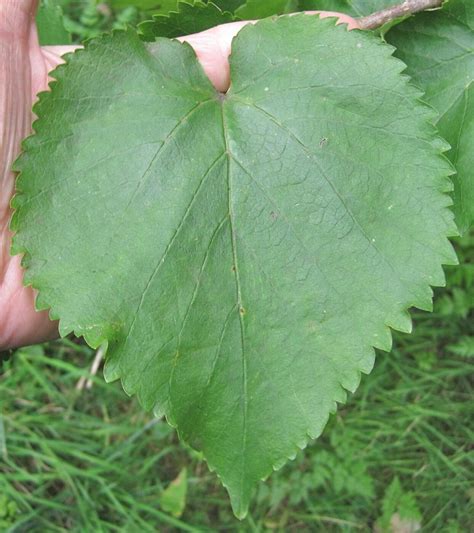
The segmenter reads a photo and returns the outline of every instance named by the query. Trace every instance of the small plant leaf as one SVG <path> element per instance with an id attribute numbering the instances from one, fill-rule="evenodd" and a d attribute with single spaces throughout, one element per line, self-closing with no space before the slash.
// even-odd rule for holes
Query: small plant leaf
<path id="1" fill-rule="evenodd" d="M 236 9 L 245 4 L 246 0 L 213 0 L 213 3 L 219 7 L 222 11 L 225 11 L 233 13 L 237 10 Z"/>
<path id="2" fill-rule="evenodd" d="M 116 9 L 124 9 L 131 6 L 141 10 L 156 13 L 160 13 L 165 14 L 177 9 L 178 0 L 109 0 L 112 7 Z"/>
<path id="3" fill-rule="evenodd" d="M 300 9 L 309 10 L 321 10 L 345 13 L 355 17 L 366 16 L 375 12 L 394 5 L 400 4 L 400 0 L 300 0 Z"/>
<path id="4" fill-rule="evenodd" d="M 218 25 L 234 21 L 235 17 L 231 13 L 223 11 L 212 2 L 206 3 L 200 0 L 196 0 L 189 2 L 178 2 L 177 11 L 171 11 L 165 15 L 161 14 L 155 15 L 151 21 L 145 21 L 138 26 L 144 40 L 149 41 L 153 41 L 158 37 L 165 37 L 172 38 L 200 32 Z"/>
<path id="5" fill-rule="evenodd" d="M 61 6 L 57 4 L 54 0 L 42 0 L 39 6 L 36 18 L 36 23 L 40 45 L 63 45 L 71 43 L 71 34 L 65 29 L 63 14 Z"/>
<path id="6" fill-rule="evenodd" d="M 404 491 L 401 485 L 399 478 L 395 477 L 387 488 L 385 492 L 382 504 L 382 509 L 383 513 L 377 522 L 376 532 L 385 533 L 414 533 L 421 529 L 421 521 L 422 517 L 418 507 L 414 493 L 409 491 Z"/>
<path id="7" fill-rule="evenodd" d="M 136 394 L 144 407 L 166 416 L 184 441 L 202 452 L 229 491 L 236 516 L 245 517 L 253 487 L 320 434 L 329 416 L 374 365 L 374 348 L 391 349 L 390 327 L 410 331 L 409 307 L 432 308 L 432 286 L 445 284 L 441 265 L 457 261 L 447 236 L 456 233 L 449 198 L 451 166 L 441 153 L 445 146 L 432 127 L 433 111 L 418 100 L 420 93 L 400 74 L 405 65 L 391 56 L 392 49 L 369 34 L 348 31 L 331 20 L 303 14 L 264 20 L 244 28 L 234 40 L 231 61 L 231 87 L 226 96 L 215 91 L 189 45 L 161 38 L 153 43 L 143 43 L 132 29 L 92 40 L 55 71 L 51 92 L 42 94 L 36 107 L 35 135 L 24 141 L 25 152 L 15 165 L 19 173 L 11 228 L 16 232 L 12 252 L 24 254 L 25 282 L 39 290 L 37 308 L 50 308 L 63 336 L 73 331 L 94 347 L 107 343 L 106 380 L 120 379 L 128 394 Z"/>
<path id="8" fill-rule="evenodd" d="M 465 336 L 460 338 L 457 343 L 447 346 L 448 350 L 452 353 L 459 356 L 469 358 L 474 358 L 474 336 Z"/>
<path id="9" fill-rule="evenodd" d="M 290 0 L 266 0 L 262 2 L 262 0 L 247 0 L 243 5 L 236 10 L 236 15 L 245 20 L 258 19 L 278 14 L 282 14 L 293 10 L 295 4 Z"/>
<path id="10" fill-rule="evenodd" d="M 412 77 L 413 81 L 425 91 L 424 99 L 440 112 L 436 124 L 441 134 L 451 144 L 451 149 L 447 154 L 457 170 L 457 174 L 453 176 L 454 186 L 454 209 L 458 226 L 463 233 L 467 231 L 474 221 L 474 25 L 474 3 L 470 0 L 450 0 L 442 10 L 418 14 L 392 30 L 387 35 L 387 40 L 397 48 L 395 54 L 408 64 L 407 73 Z"/>
<path id="11" fill-rule="evenodd" d="M 176 517 L 180 517 L 184 511 L 186 505 L 187 485 L 187 472 L 184 467 L 179 474 L 176 479 L 173 480 L 163 492 L 160 498 L 160 504 L 163 510 L 171 514 Z"/>

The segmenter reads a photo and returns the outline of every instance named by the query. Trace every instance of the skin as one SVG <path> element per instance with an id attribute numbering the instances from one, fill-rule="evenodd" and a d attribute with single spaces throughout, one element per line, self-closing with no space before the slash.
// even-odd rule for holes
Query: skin
<path id="1" fill-rule="evenodd" d="M 63 61 L 60 56 L 77 48 L 72 46 L 58 46 L 40 47 L 34 20 L 38 0 L 0 0 L 0 350 L 36 343 L 57 337 L 57 323 L 49 320 L 47 312 L 37 312 L 34 307 L 35 293 L 31 287 L 24 287 L 22 283 L 23 274 L 18 256 L 10 257 L 11 234 L 8 227 L 11 214 L 10 201 L 14 191 L 15 176 L 10 169 L 20 150 L 21 140 L 31 133 L 31 124 L 34 117 L 30 110 L 38 92 L 48 90 L 48 73 Z M 225 92 L 229 85 L 229 70 L 228 57 L 230 53 L 232 39 L 242 27 L 253 21 L 244 21 L 219 26 L 198 34 L 187 36 L 180 39 L 191 44 L 208 77 L 219 91 Z M 348 16 L 330 12 L 320 12 L 321 17 L 338 17 L 338 23 L 346 23 L 349 29 L 357 28 L 357 22 Z"/>

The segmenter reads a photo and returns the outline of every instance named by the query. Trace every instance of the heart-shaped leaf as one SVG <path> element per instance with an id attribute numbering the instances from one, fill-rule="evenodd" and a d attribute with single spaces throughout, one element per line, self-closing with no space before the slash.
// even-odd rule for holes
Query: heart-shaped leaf
<path id="1" fill-rule="evenodd" d="M 331 412 L 359 385 L 360 373 L 371 371 L 375 348 L 390 349 L 390 327 L 410 331 L 409 307 L 431 308 L 432 286 L 444 284 L 441 264 L 456 261 L 446 236 L 455 233 L 449 202 L 451 166 L 441 154 L 445 144 L 435 136 L 432 110 L 417 101 L 419 94 L 400 73 L 405 65 L 390 56 L 393 50 L 368 34 L 347 31 L 330 19 L 301 15 L 263 21 L 245 28 L 234 41 L 231 61 L 232 85 L 226 96 L 215 91 L 188 45 L 165 39 L 146 45 L 131 30 L 93 40 L 55 71 L 51 93 L 43 93 L 34 110 L 39 118 L 16 167 L 20 172 L 13 222 L 15 253 L 24 253 L 25 281 L 40 291 L 37 304 L 59 319 L 61 335 L 74 331 L 94 346 L 107 343 L 106 379 L 121 379 L 126 392 L 137 395 L 144 406 L 166 416 L 186 442 L 201 451 L 228 489 L 236 515 L 245 516 L 253 486 L 320 434 Z"/>

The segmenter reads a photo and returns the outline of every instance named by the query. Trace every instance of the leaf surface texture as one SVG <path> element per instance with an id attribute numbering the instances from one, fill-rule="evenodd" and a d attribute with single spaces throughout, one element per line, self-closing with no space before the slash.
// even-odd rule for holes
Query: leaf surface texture
<path id="1" fill-rule="evenodd" d="M 94 39 L 55 71 L 51 92 L 43 94 L 34 110 L 39 119 L 15 168 L 20 171 L 14 203 L 14 253 L 24 253 L 25 281 L 39 290 L 38 308 L 51 308 L 51 316 L 60 319 L 60 332 L 82 334 L 93 347 L 107 342 L 106 379 L 120 379 L 128 394 L 137 394 L 143 406 L 165 416 L 188 444 L 201 451 L 228 489 L 236 515 L 245 516 L 253 486 L 320 434 L 330 414 L 359 385 L 360 373 L 372 370 L 375 348 L 390 349 L 390 327 L 410 331 L 409 307 L 431 308 L 431 286 L 445 283 L 441 264 L 456 262 L 447 237 L 455 232 L 449 198 L 451 166 L 441 153 L 444 145 L 435 135 L 432 110 L 418 101 L 419 93 L 400 73 L 405 66 L 391 55 L 392 49 L 369 35 L 334 26 L 334 20 L 301 15 L 266 20 L 244 28 L 234 40 L 231 61 L 232 85 L 226 96 L 215 92 L 188 45 L 164 39 L 144 44 L 132 30 Z"/>

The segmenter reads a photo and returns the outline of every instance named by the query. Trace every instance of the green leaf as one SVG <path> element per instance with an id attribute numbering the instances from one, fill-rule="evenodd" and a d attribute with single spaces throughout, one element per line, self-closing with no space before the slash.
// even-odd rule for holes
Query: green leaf
<path id="1" fill-rule="evenodd" d="M 160 504 L 163 510 L 171 514 L 176 517 L 180 517 L 184 511 L 186 505 L 187 485 L 187 473 L 186 468 L 183 468 L 175 480 L 174 479 L 163 492 L 160 498 Z"/>
<path id="2" fill-rule="evenodd" d="M 177 11 L 179 0 L 112 0 L 111 3 L 113 7 L 123 9 L 130 6 L 133 6 L 143 11 L 154 12 L 152 13 L 166 15 L 173 11 Z M 234 13 L 237 8 L 244 4 L 246 0 L 212 0 L 213 3 L 223 11 Z M 201 0 L 205 3 L 209 3 L 209 0 Z M 187 0 L 191 2 L 194 0 Z"/>
<path id="3" fill-rule="evenodd" d="M 143 11 L 151 11 L 157 13 L 167 14 L 171 11 L 176 10 L 178 2 L 178 0 L 111 0 L 110 3 L 114 9 L 123 9 L 132 6 Z"/>
<path id="4" fill-rule="evenodd" d="M 380 10 L 400 3 L 400 0 L 300 0 L 300 9 L 307 10 L 321 10 L 345 13 L 355 17 L 366 16 Z"/>
<path id="5" fill-rule="evenodd" d="M 245 4 L 246 0 L 213 0 L 213 3 L 218 6 L 221 10 L 226 11 L 233 13 L 234 13 L 237 8 L 244 4 Z"/>
<path id="6" fill-rule="evenodd" d="M 36 134 L 24 143 L 25 152 L 14 167 L 20 172 L 13 207 L 14 253 L 24 254 L 25 282 L 39 290 L 37 306 L 59 319 L 62 336 L 73 331 L 95 347 L 107 342 L 106 380 L 120 379 L 127 394 L 136 394 L 144 407 L 165 415 L 184 441 L 202 453 L 228 489 L 236 516 L 245 516 L 254 486 L 321 433 L 330 413 L 358 386 L 361 372 L 371 372 L 375 348 L 391 349 L 390 327 L 410 331 L 409 307 L 431 308 L 431 286 L 445 283 L 441 264 L 456 262 L 447 236 L 455 232 L 449 197 L 451 166 L 441 154 L 444 145 L 432 127 L 433 111 L 418 101 L 419 92 L 400 74 L 405 65 L 391 57 L 392 48 L 361 32 L 350 32 L 330 19 L 301 15 L 264 20 L 244 28 L 234 40 L 231 61 L 232 86 L 226 96 L 215 91 L 188 45 L 164 39 L 144 44 L 132 30 L 94 39 L 53 73 L 52 92 L 42 94 L 36 107 Z"/>
<path id="7" fill-rule="evenodd" d="M 450 0 L 442 11 L 422 13 L 398 26 L 387 34 L 387 40 L 397 48 L 396 54 L 408 65 L 407 73 L 411 76 L 414 82 L 424 90 L 426 101 L 440 112 L 436 124 L 441 134 L 452 146 L 448 154 L 458 173 L 453 177 L 454 185 L 454 207 L 457 223 L 462 233 L 468 230 L 474 220 L 474 107 L 474 4 L 469 0 Z"/>
<path id="8" fill-rule="evenodd" d="M 17 503 L 11 500 L 4 494 L 0 494 L 0 525 L 3 531 L 6 531 L 13 526 L 17 517 L 18 511 Z"/>
<path id="9" fill-rule="evenodd" d="M 294 2 L 287 0 L 247 0 L 244 5 L 243 5 L 236 10 L 236 15 L 244 20 L 257 19 L 288 12 L 293 10 L 294 6 Z"/>
<path id="10" fill-rule="evenodd" d="M 387 488 L 385 492 L 382 504 L 382 509 L 383 513 L 377 522 L 378 529 L 383 533 L 388 533 L 408 531 L 417 531 L 421 529 L 421 522 L 422 516 L 416 501 L 415 494 L 410 491 L 404 491 L 401 485 L 399 478 L 395 477 Z"/>
<path id="11" fill-rule="evenodd" d="M 459 339 L 455 344 L 449 345 L 447 347 L 450 352 L 456 355 L 463 357 L 470 358 L 474 358 L 474 336 L 464 336 Z"/>
<path id="12" fill-rule="evenodd" d="M 156 37 L 165 37 L 172 38 L 191 34 L 199 32 L 221 24 L 227 23 L 235 20 L 234 16 L 230 13 L 223 11 L 211 2 L 205 3 L 200 0 L 195 0 L 191 3 L 185 2 L 179 2 L 177 11 L 171 12 L 167 15 L 158 15 L 154 16 L 152 21 L 146 21 L 139 25 L 139 29 L 145 41 L 154 41 Z"/>
<path id="13" fill-rule="evenodd" d="M 61 7 L 54 2 L 54 0 L 42 0 L 39 6 L 36 18 L 36 23 L 40 45 L 62 45 L 71 43 L 71 35 L 66 29 L 64 25 L 63 13 Z"/>

